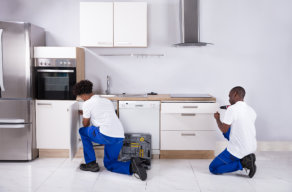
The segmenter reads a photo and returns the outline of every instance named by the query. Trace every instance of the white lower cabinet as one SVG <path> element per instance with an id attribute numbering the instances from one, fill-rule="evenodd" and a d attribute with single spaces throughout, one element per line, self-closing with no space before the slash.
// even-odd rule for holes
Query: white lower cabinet
<path id="1" fill-rule="evenodd" d="M 216 131 L 161 131 L 161 149 L 164 150 L 215 150 Z"/>
<path id="2" fill-rule="evenodd" d="M 69 149 L 69 155 L 72 159 L 77 151 L 78 139 L 77 141 L 78 125 L 78 101 L 68 101 L 64 100 L 60 101 L 44 100 L 36 100 L 36 125 L 37 147 L 39 149 Z"/>
<path id="3" fill-rule="evenodd" d="M 161 150 L 214 150 L 217 136 L 216 125 L 213 115 L 218 109 L 218 103 L 161 103 Z"/>

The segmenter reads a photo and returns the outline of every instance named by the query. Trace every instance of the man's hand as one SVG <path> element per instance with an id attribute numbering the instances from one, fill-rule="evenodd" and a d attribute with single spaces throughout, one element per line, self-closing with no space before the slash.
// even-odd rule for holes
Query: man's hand
<path id="1" fill-rule="evenodd" d="M 79 114 L 82 115 L 83 115 L 83 110 L 78 110 Z"/>
<path id="2" fill-rule="evenodd" d="M 224 123 L 221 122 L 220 117 L 220 113 L 216 112 L 215 114 L 214 112 L 214 117 L 216 120 L 218 126 L 220 130 L 224 133 L 226 133 L 228 130 L 230 126 L 231 125 L 228 125 Z"/>
<path id="3" fill-rule="evenodd" d="M 216 112 L 215 114 L 214 112 L 214 117 L 216 120 L 220 120 L 220 113 Z"/>

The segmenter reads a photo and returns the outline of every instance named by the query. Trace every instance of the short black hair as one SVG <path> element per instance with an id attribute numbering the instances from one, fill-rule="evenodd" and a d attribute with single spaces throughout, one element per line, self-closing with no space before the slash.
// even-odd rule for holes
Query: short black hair
<path id="1" fill-rule="evenodd" d="M 245 96 L 245 89 L 244 88 L 240 86 L 237 86 L 233 88 L 232 87 L 231 92 L 235 92 L 236 93 L 243 99 Z"/>
<path id="2" fill-rule="evenodd" d="M 73 88 L 73 94 L 76 96 L 84 94 L 88 94 L 92 93 L 92 91 L 93 83 L 88 80 L 81 80 L 81 81 L 74 85 Z"/>

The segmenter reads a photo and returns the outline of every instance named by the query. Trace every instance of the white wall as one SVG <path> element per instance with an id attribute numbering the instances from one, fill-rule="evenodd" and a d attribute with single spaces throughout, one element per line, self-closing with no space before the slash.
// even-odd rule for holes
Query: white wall
<path id="1" fill-rule="evenodd" d="M 258 118 L 256 123 L 258 140 L 277 141 L 292 141 L 292 135 L 292 53 L 292 0 L 201 0 L 201 41 L 210 42 L 215 45 L 204 47 L 196 47 L 178 48 L 171 46 L 179 41 L 178 0 L 148 0 L 149 16 L 149 47 L 140 49 L 120 48 L 91 48 L 86 50 L 86 77 L 95 83 L 95 91 L 104 92 L 106 83 L 106 75 L 110 75 L 112 79 L 111 92 L 143 93 L 152 91 L 160 93 L 209 93 L 215 96 L 220 104 L 228 104 L 228 92 L 233 86 L 240 85 L 247 89 L 246 101 L 258 112 Z M 31 22 L 45 28 L 47 32 L 47 46 L 79 46 L 79 0 L 0 0 L 0 20 L 18 20 Z M 109 54 L 124 53 L 145 53 L 164 54 L 164 57 L 105 57 L 98 54 Z"/>

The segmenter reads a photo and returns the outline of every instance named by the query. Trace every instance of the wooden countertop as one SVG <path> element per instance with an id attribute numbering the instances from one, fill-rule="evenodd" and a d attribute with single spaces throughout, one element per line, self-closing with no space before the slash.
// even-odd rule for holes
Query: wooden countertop
<path id="1" fill-rule="evenodd" d="M 210 95 L 211 96 L 210 98 L 202 97 L 188 97 L 174 98 L 169 95 L 171 94 L 160 94 L 156 95 L 149 95 L 146 97 L 109 97 L 104 97 L 114 101 L 188 101 L 211 102 L 216 102 L 216 98 Z"/>

